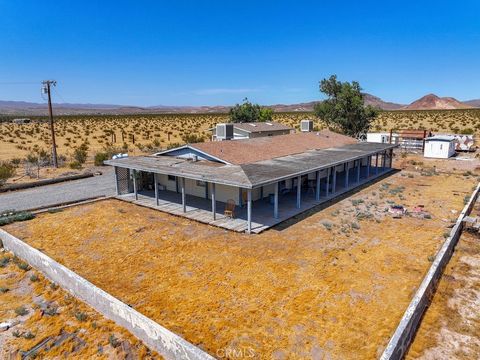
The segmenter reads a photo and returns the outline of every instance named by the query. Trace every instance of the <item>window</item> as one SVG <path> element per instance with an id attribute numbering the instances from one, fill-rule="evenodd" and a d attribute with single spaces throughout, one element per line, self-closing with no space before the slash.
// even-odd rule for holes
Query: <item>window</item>
<path id="1" fill-rule="evenodd" d="M 204 181 L 197 180 L 196 182 L 196 186 L 201 187 L 206 187 L 206 182 Z"/>
<path id="2" fill-rule="evenodd" d="M 176 181 L 176 177 L 171 175 L 168 175 L 168 181 Z"/>

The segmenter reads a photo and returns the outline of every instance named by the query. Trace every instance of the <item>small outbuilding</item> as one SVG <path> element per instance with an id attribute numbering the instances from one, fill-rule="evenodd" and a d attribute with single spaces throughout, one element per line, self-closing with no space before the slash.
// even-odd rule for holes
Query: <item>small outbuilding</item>
<path id="1" fill-rule="evenodd" d="M 454 155 L 455 151 L 456 142 L 454 136 L 446 135 L 438 135 L 434 136 L 428 137 L 425 140 L 424 153 L 424 157 L 433 158 L 448 158 Z"/>

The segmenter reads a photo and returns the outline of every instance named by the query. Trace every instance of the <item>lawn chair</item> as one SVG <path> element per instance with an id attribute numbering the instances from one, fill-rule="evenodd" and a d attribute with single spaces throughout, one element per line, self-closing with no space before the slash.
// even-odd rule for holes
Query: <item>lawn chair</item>
<path id="1" fill-rule="evenodd" d="M 235 214 L 235 208 L 236 204 L 234 200 L 232 199 L 228 199 L 225 206 L 224 215 L 227 217 L 234 218 Z"/>

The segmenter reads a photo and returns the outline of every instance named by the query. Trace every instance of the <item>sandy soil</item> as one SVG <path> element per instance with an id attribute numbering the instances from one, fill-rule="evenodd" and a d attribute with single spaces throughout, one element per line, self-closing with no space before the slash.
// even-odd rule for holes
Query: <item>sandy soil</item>
<path id="1" fill-rule="evenodd" d="M 476 177 L 466 174 L 438 174 L 409 170 L 391 176 L 323 210 L 317 210 L 291 220 L 286 224 L 258 235 L 237 234 L 152 210 L 113 200 L 72 208 L 59 213 L 42 215 L 32 221 L 10 225 L 5 228 L 158 322 L 214 355 L 219 356 L 231 349 L 260 358 L 286 359 L 313 358 L 372 359 L 381 353 L 442 242 L 451 222 L 463 207 L 464 197 L 471 193 Z M 393 203 L 402 204 L 411 209 L 418 204 L 424 205 L 427 214 L 394 219 L 385 211 Z"/>
<path id="2" fill-rule="evenodd" d="M 0 259 L 5 266 L 0 266 L 0 321 L 15 324 L 10 329 L 0 332 L 0 359 L 21 359 L 23 352 L 27 352 L 29 359 L 37 358 L 100 359 L 132 359 L 136 358 L 159 359 L 159 355 L 153 354 L 139 341 L 122 328 L 116 325 L 102 316 L 47 280 L 36 271 L 22 266 L 26 265 L 9 253 L 1 252 Z M 22 307 L 28 312 L 23 315 L 16 309 Z M 42 344 L 36 351 L 35 346 Z M 8 263 L 4 264 L 5 259 L 9 259 Z"/>
<path id="3" fill-rule="evenodd" d="M 415 339 L 409 351 L 407 359 L 474 359 L 479 357 L 480 349 L 480 235 L 464 231 L 443 276 L 432 302 L 425 315 Z M 480 204 L 478 204 L 474 213 L 477 217 L 480 213 Z"/>

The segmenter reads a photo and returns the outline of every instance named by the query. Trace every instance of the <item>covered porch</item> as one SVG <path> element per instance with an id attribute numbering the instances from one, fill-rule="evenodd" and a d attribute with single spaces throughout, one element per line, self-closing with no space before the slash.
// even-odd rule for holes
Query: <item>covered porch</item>
<path id="1" fill-rule="evenodd" d="M 320 175 L 319 170 L 289 178 L 291 184 L 291 188 L 282 188 L 282 181 L 273 182 L 273 189 L 267 185 L 255 188 L 261 190 L 261 195 L 259 199 L 253 200 L 252 193 L 254 189 L 240 189 L 240 204 L 234 205 L 234 216 L 225 216 L 226 203 L 217 199 L 215 182 L 206 183 L 206 196 L 198 196 L 186 193 L 185 178 L 178 178 L 176 189 L 160 188 L 157 179 L 159 175 L 152 172 L 138 171 L 133 170 L 126 175 L 119 172 L 130 169 L 116 168 L 118 194 L 117 198 L 126 201 L 207 224 L 238 232 L 259 233 L 288 219 L 373 180 L 391 171 L 391 152 L 379 156 L 375 154 L 362 159 L 332 166 L 324 170 L 324 176 Z M 154 180 L 153 189 L 138 187 L 138 173 L 149 174 Z"/>

